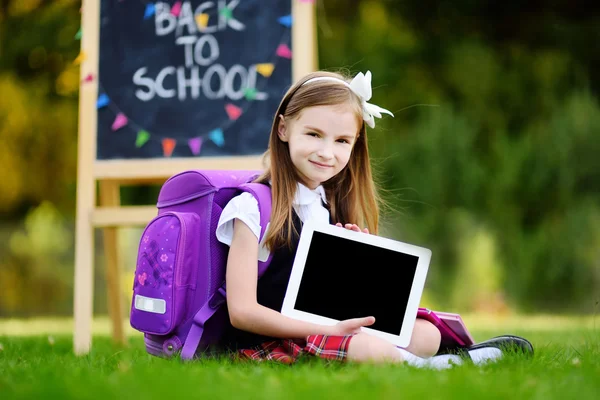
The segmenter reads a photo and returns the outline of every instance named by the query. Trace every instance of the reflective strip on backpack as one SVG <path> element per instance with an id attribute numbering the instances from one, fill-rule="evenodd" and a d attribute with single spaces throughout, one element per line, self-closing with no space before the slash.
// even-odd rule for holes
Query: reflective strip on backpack
<path id="1" fill-rule="evenodd" d="M 166 301 L 162 299 L 152 298 L 147 297 L 135 294 L 135 300 L 134 307 L 138 310 L 143 311 L 160 314 L 166 314 Z"/>

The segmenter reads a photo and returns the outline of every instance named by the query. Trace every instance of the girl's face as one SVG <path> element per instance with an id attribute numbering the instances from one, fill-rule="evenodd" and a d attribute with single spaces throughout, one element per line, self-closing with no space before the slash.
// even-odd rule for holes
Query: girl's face
<path id="1" fill-rule="evenodd" d="M 357 116 L 350 105 L 337 105 L 333 106 L 321 106 L 309 107 L 302 110 L 297 118 L 284 120 L 281 114 L 278 132 L 280 140 L 288 143 L 291 160 L 303 182 L 308 187 L 313 189 L 337 174 L 347 165 L 360 128 Z"/>

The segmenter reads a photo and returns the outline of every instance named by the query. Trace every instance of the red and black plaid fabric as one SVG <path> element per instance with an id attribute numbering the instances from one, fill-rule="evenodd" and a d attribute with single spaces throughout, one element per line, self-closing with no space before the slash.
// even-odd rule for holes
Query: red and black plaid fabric
<path id="1" fill-rule="evenodd" d="M 343 336 L 311 335 L 305 340 L 282 339 L 274 341 L 266 342 L 252 349 L 243 349 L 238 351 L 237 355 L 243 359 L 247 359 L 261 361 L 266 360 L 280 362 L 286 364 L 293 364 L 301 355 L 310 354 L 322 358 L 330 360 L 346 360 L 348 348 L 352 335 Z"/>

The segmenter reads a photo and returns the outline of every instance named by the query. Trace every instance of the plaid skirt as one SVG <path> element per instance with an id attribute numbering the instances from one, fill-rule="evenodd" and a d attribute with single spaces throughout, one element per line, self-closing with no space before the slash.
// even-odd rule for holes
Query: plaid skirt
<path id="1" fill-rule="evenodd" d="M 349 345 L 352 335 L 342 336 L 314 335 L 310 335 L 305 340 L 299 339 L 283 339 L 262 343 L 261 345 L 248 349 L 238 350 L 236 355 L 241 359 L 261 361 L 265 360 L 278 362 L 286 364 L 293 364 L 301 355 L 310 355 L 329 360 L 335 360 L 342 361 L 346 359 Z"/>

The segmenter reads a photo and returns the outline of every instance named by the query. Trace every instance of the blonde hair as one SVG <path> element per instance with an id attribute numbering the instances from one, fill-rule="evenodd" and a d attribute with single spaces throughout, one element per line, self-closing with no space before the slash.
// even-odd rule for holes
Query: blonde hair
<path id="1" fill-rule="evenodd" d="M 298 176 L 291 159 L 287 143 L 279 139 L 278 131 L 281 114 L 286 119 L 297 119 L 306 107 L 350 104 L 355 110 L 360 127 L 349 161 L 345 168 L 338 174 L 322 184 L 325 190 L 330 210 L 332 221 L 336 222 L 357 224 L 361 229 L 367 227 L 371 233 L 377 234 L 379 222 L 379 204 L 381 200 L 373 178 L 369 156 L 366 131 L 362 116 L 362 106 L 359 97 L 342 83 L 329 80 L 321 80 L 302 85 L 308 80 L 317 77 L 331 77 L 347 81 L 346 77 L 340 74 L 320 71 L 308 74 L 297 82 L 286 92 L 274 116 L 268 148 L 264 155 L 265 172 L 255 181 L 265 183 L 271 182 L 273 201 L 269 229 L 264 242 L 271 251 L 286 245 L 292 249 L 293 237 L 297 233 L 293 225 L 292 215 L 293 211 L 292 203 L 297 190 Z"/>

